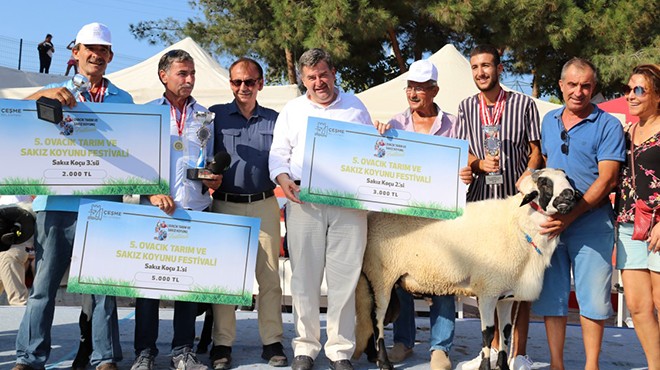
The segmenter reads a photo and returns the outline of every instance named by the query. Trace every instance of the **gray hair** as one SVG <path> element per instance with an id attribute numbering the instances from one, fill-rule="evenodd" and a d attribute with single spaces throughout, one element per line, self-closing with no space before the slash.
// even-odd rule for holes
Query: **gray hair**
<path id="1" fill-rule="evenodd" d="M 319 48 L 313 48 L 303 53 L 299 59 L 298 65 L 298 69 L 301 71 L 303 67 L 312 67 L 316 65 L 321 61 L 325 61 L 330 69 L 334 69 L 334 66 L 331 55 L 324 50 Z"/>
<path id="2" fill-rule="evenodd" d="M 171 66 L 175 62 L 194 62 L 193 57 L 187 52 L 183 50 L 179 49 L 173 49 L 164 54 L 160 59 L 158 65 L 158 72 L 163 71 L 168 72 Z M 159 78 L 160 79 L 160 74 Z"/>
<path id="3" fill-rule="evenodd" d="M 598 82 L 598 74 L 596 68 L 593 63 L 585 59 L 577 57 L 573 57 L 573 58 L 566 62 L 563 66 L 561 71 L 560 80 L 564 80 L 566 72 L 570 66 L 574 66 L 578 68 L 583 70 L 588 68 L 592 70 L 594 78 L 594 81 L 597 86 Z"/>

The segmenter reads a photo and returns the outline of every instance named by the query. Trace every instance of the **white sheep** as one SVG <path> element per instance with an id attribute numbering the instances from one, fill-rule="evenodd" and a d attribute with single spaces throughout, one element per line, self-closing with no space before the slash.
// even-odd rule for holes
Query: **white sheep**
<path id="1" fill-rule="evenodd" d="M 394 285 L 398 282 L 406 291 L 420 295 L 459 294 L 477 296 L 483 337 L 481 369 L 490 369 L 490 344 L 494 334 L 494 314 L 497 305 L 501 343 L 497 362 L 500 369 L 508 369 L 506 353 L 511 331 L 510 316 L 513 301 L 533 301 L 540 295 L 544 272 L 558 243 L 558 238 L 551 239 L 539 233 L 541 224 L 553 213 L 568 213 L 576 203 L 575 193 L 562 170 L 544 169 L 525 178 L 520 185 L 521 194 L 504 199 L 487 200 L 468 204 L 462 216 L 450 221 L 444 221 L 373 212 L 368 217 L 368 240 L 363 263 L 363 274 L 357 290 L 357 344 L 354 358 L 359 357 L 375 329 L 377 334 L 378 365 L 383 369 L 392 369 L 384 345 L 384 320 Z"/>

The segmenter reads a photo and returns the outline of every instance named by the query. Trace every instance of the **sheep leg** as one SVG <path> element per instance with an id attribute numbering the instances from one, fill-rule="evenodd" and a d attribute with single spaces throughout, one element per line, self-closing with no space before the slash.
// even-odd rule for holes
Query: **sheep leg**
<path id="1" fill-rule="evenodd" d="M 497 311 L 499 326 L 500 342 L 500 346 L 498 354 L 497 365 L 500 370 L 509 370 L 508 361 L 508 351 L 510 347 L 512 331 L 511 316 L 513 301 L 508 299 L 506 300 L 502 300 L 497 303 Z"/>
<path id="2" fill-rule="evenodd" d="M 482 339 L 481 363 L 480 364 L 479 370 L 490 370 L 490 355 L 491 343 L 494 337 L 495 327 L 494 318 L 495 320 L 495 310 L 497 302 L 497 297 L 478 297 L 478 307 L 481 319 Z"/>
<path id="3" fill-rule="evenodd" d="M 377 363 L 380 369 L 389 370 L 394 369 L 388 358 L 384 341 L 384 321 L 389 303 L 391 294 L 391 290 L 387 289 L 380 293 L 375 292 L 375 302 L 376 306 L 375 308 L 376 328 L 375 333 L 377 336 Z"/>

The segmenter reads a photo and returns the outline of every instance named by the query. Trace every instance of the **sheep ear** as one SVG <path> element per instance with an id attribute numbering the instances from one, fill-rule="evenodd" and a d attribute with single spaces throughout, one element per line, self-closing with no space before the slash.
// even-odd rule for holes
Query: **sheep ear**
<path id="1" fill-rule="evenodd" d="M 530 193 L 525 195 L 520 205 L 520 207 L 521 207 L 529 203 L 535 199 L 538 195 L 538 191 L 535 190 Z"/>

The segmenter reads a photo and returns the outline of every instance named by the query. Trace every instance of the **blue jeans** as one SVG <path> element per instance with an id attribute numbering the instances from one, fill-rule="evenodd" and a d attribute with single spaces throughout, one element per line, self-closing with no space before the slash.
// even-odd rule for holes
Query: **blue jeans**
<path id="1" fill-rule="evenodd" d="M 77 213 L 69 212 L 44 211 L 37 213 L 35 231 L 36 273 L 24 316 L 20 325 L 16 340 L 17 363 L 24 364 L 38 369 L 44 368 L 49 356 L 51 347 L 51 331 L 55 307 L 55 298 L 61 281 L 70 263 L 76 226 Z M 103 363 L 120 361 L 123 357 L 120 345 L 117 314 L 115 297 L 93 295 L 92 333 L 93 351 L 90 360 L 91 365 L 96 366 Z"/>
<path id="2" fill-rule="evenodd" d="M 445 295 L 441 296 L 433 296 L 429 315 L 431 328 L 430 333 L 430 350 L 441 350 L 448 353 L 452 347 L 455 327 L 455 300 L 453 295 Z M 408 348 L 413 348 L 415 343 L 416 331 L 414 300 L 413 296 L 398 286 L 396 292 L 400 302 L 400 312 L 398 317 L 394 324 L 394 342 L 403 344 Z"/>
<path id="3" fill-rule="evenodd" d="M 155 356 L 158 354 L 157 342 L 159 325 L 159 300 L 155 299 L 136 298 L 136 308 L 134 342 L 134 346 L 136 355 Z M 174 309 L 173 328 L 174 330 L 172 342 L 172 356 L 175 356 L 193 347 L 195 335 L 195 324 L 197 312 L 197 303 L 193 302 L 176 301 Z"/>

